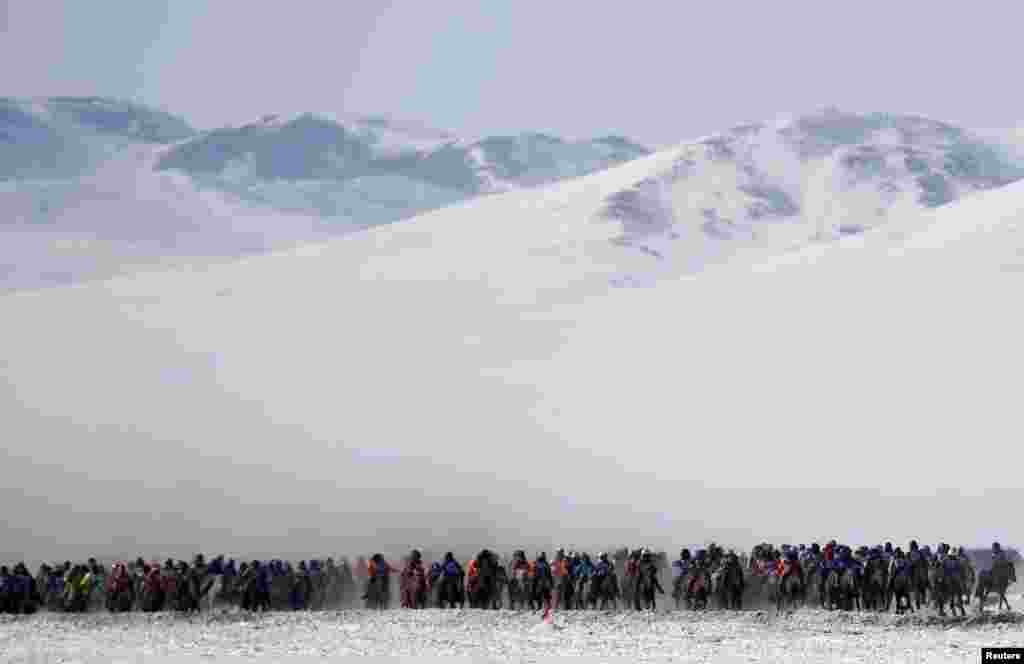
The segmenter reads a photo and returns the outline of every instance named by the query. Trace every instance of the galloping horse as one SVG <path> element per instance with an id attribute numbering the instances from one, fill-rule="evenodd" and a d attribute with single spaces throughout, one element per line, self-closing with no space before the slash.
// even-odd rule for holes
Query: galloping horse
<path id="1" fill-rule="evenodd" d="M 978 582 L 976 594 L 979 600 L 979 612 L 983 612 L 989 592 L 995 592 L 999 598 L 997 610 L 1001 610 L 1005 604 L 1007 612 L 1012 609 L 1006 597 L 1006 592 L 1010 584 L 1016 582 L 1015 570 L 1012 564 L 1005 560 L 996 560 L 991 569 L 982 571 L 978 576 Z"/>

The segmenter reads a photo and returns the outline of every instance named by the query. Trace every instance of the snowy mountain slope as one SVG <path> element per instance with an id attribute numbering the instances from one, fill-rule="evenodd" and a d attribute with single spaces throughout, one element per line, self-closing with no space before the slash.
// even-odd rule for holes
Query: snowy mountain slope
<path id="1" fill-rule="evenodd" d="M 0 291 L 39 287 L 107 277 L 141 267 L 186 261 L 225 259 L 328 237 L 317 218 L 267 213 L 220 195 L 201 191 L 183 176 L 158 172 L 153 168 L 162 151 L 196 133 L 182 120 L 169 114 L 127 102 L 98 98 L 60 98 L 32 100 L 0 99 Z"/>
<path id="2" fill-rule="evenodd" d="M 381 548 L 450 544 L 449 527 L 483 528 L 502 547 L 514 546 L 530 533 L 583 547 L 644 538 L 658 546 L 712 536 L 812 538 L 830 532 L 858 541 L 905 533 L 910 519 L 920 540 L 1021 539 L 1012 501 L 1000 501 L 966 521 L 948 518 L 962 496 L 1018 486 L 1014 377 L 1021 373 L 1020 272 L 992 269 L 995 254 L 1008 266 L 1024 264 L 1024 184 L 983 192 L 926 214 L 895 218 L 884 228 L 840 242 L 816 258 L 766 270 L 735 266 L 642 289 L 609 291 L 608 277 L 623 267 L 611 238 L 619 226 L 594 219 L 609 196 L 650 173 L 672 169 L 685 147 L 546 188 L 480 198 L 396 224 L 289 251 L 237 261 L 0 297 L 0 415 L 14 435 L 0 466 L 0 486 L 18 488 L 4 499 L 11 514 L 43 509 L 48 523 L 86 549 L 109 543 L 103 528 L 127 529 L 139 545 L 202 540 L 210 549 L 234 549 L 239 538 L 254 549 L 275 550 L 283 523 L 320 551 L 325 518 L 349 538 Z M 959 454 L 939 452 L 981 440 L 1002 461 L 973 474 Z M 39 548 L 47 542 L 39 530 L 9 519 L 4 530 Z M 799 498 L 802 487 L 827 490 L 824 500 Z M 910 472 L 925 454 L 928 471 Z"/>
<path id="3" fill-rule="evenodd" d="M 946 204 L 972 192 L 998 187 L 1024 177 L 1024 157 L 1004 140 L 989 140 L 950 125 L 918 117 L 877 113 L 861 115 L 829 109 L 772 124 L 746 125 L 684 146 L 679 159 L 663 172 L 656 173 L 609 197 L 602 215 L 621 224 L 619 243 L 649 257 L 652 272 L 691 272 L 742 253 L 760 254 L 791 248 L 812 239 L 827 240 L 864 231 L 911 212 Z"/>
<path id="4" fill-rule="evenodd" d="M 201 191 L 184 176 L 155 171 L 152 167 L 160 152 L 152 146 L 133 143 L 93 165 L 89 173 L 66 179 L 0 181 L 0 205 L 6 222 L 0 225 L 0 290 L 28 289 L 104 278 L 144 268 L 198 261 L 223 260 L 327 238 L 333 235 L 320 219 L 307 216 L 268 213 L 215 193 Z"/>
<path id="5" fill-rule="evenodd" d="M 226 259 L 286 247 L 405 218 L 483 193 L 536 185 L 605 167 L 647 152 L 627 141 L 613 138 L 573 143 L 537 135 L 463 142 L 450 135 L 379 117 L 303 114 L 290 117 L 266 116 L 259 123 L 198 134 L 179 118 L 127 102 L 96 98 L 54 98 L 35 100 L 0 99 L 0 290 L 29 289 L 126 273 L 146 266 Z"/>
<path id="6" fill-rule="evenodd" d="M 206 186 L 228 191 L 262 205 L 357 221 L 366 224 L 386 223 L 481 194 L 543 184 L 566 178 L 588 174 L 649 153 L 646 149 L 618 137 L 572 142 L 540 134 L 488 138 L 478 141 L 462 141 L 449 134 L 397 124 L 385 118 L 309 113 L 290 117 L 266 116 L 257 123 L 211 131 L 175 147 L 160 158 L 158 169 L 183 171 Z"/>
<path id="7" fill-rule="evenodd" d="M 166 113 L 127 102 L 100 98 L 58 97 L 38 100 L 0 99 L 0 181 L 16 179 L 49 180 L 81 175 L 127 144 L 166 144 L 191 137 L 195 132 L 181 119 Z"/>

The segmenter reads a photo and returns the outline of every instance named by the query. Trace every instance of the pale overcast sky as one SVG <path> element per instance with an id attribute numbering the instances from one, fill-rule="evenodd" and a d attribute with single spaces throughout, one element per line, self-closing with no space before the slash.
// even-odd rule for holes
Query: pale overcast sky
<path id="1" fill-rule="evenodd" d="M 147 102 L 181 114 L 201 128 L 247 121 L 268 112 L 339 111 L 382 113 L 469 135 L 538 130 L 569 136 L 620 133 L 652 145 L 666 145 L 745 122 L 830 105 L 851 109 L 916 113 L 978 128 L 1019 125 L 1022 92 L 1016 81 L 1019 30 L 1024 21 L 1024 5 L 1004 2 L 944 3 L 914 0 L 844 3 L 813 0 L 598 3 L 570 0 L 308 1 L 294 4 L 235 0 L 111 0 L 95 3 L 48 0 L 0 0 L 0 96 L 109 95 Z"/>

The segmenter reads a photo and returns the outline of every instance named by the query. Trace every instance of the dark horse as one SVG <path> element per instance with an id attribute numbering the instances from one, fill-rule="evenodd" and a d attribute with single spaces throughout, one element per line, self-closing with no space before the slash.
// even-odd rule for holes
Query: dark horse
<path id="1" fill-rule="evenodd" d="M 568 572 L 556 578 L 555 583 L 555 596 L 557 599 L 558 608 L 565 610 L 573 608 L 575 593 L 575 581 Z"/>
<path id="2" fill-rule="evenodd" d="M 940 616 L 945 616 L 945 605 L 949 603 L 951 613 L 955 616 L 958 607 L 962 616 L 966 614 L 963 604 L 963 595 L 959 571 L 947 569 L 942 562 L 936 562 L 931 565 L 929 572 L 929 579 L 933 600 Z"/>
<path id="3" fill-rule="evenodd" d="M 912 597 L 913 589 L 912 571 L 909 566 L 904 568 L 897 568 L 890 580 L 890 590 L 892 599 L 895 600 L 895 613 L 900 614 L 908 610 L 914 612 Z"/>
<path id="4" fill-rule="evenodd" d="M 439 608 L 455 608 L 464 606 L 465 600 L 462 577 L 461 575 L 453 576 L 442 574 L 437 580 L 438 585 L 439 583 L 438 596 Z"/>
<path id="5" fill-rule="evenodd" d="M 617 608 L 617 602 L 620 592 L 617 576 L 614 571 L 610 571 L 602 576 L 594 575 L 589 583 L 589 593 L 588 600 L 591 606 L 603 610 L 610 604 L 612 609 Z"/>
<path id="6" fill-rule="evenodd" d="M 389 578 L 384 575 L 378 575 L 368 579 L 365 596 L 366 609 L 374 609 L 383 610 L 388 608 L 390 597 Z"/>
<path id="7" fill-rule="evenodd" d="M 803 579 L 800 574 L 793 572 L 782 578 L 779 582 L 776 593 L 777 611 L 777 615 L 781 614 L 784 610 L 791 611 L 795 609 L 805 596 L 805 584 Z"/>
<path id="8" fill-rule="evenodd" d="M 716 572 L 714 587 L 715 594 L 721 608 L 733 610 L 741 610 L 745 584 L 743 570 L 739 564 L 725 565 Z"/>
<path id="9" fill-rule="evenodd" d="M 499 565 L 496 556 L 487 549 L 480 551 L 475 560 L 476 564 L 476 575 L 467 584 L 467 592 L 470 608 L 485 609 L 495 608 L 495 601 L 500 601 L 499 589 L 497 581 Z"/>
<path id="10" fill-rule="evenodd" d="M 922 559 L 911 562 L 911 585 L 916 609 L 920 609 L 927 604 L 927 594 L 929 589 L 928 566 L 927 561 Z"/>
<path id="11" fill-rule="evenodd" d="M 977 589 L 976 594 L 979 600 L 979 612 L 983 612 L 986 601 L 989 593 L 995 592 L 999 599 L 997 610 L 1001 610 L 1005 604 L 1007 611 L 1012 610 L 1006 596 L 1009 585 L 1016 582 L 1015 568 L 1008 560 L 996 560 L 990 570 L 984 570 L 978 574 Z"/>
<path id="12" fill-rule="evenodd" d="M 656 593 L 665 594 L 657 578 L 657 569 L 652 565 L 641 568 L 634 581 L 634 608 L 637 610 L 656 610 Z"/>
<path id="13" fill-rule="evenodd" d="M 878 559 L 868 562 L 862 589 L 864 609 L 882 611 L 888 608 L 887 596 L 888 580 L 888 571 L 884 560 Z"/>
<path id="14" fill-rule="evenodd" d="M 842 575 L 840 583 L 843 599 L 843 609 L 861 611 L 861 578 L 858 572 L 855 568 L 848 568 Z"/>
<path id="15" fill-rule="evenodd" d="M 695 610 L 708 608 L 708 598 L 710 594 L 710 576 L 707 570 L 703 568 L 698 567 L 691 569 L 688 582 L 686 584 L 686 599 L 689 606 Z"/>
<path id="16" fill-rule="evenodd" d="M 509 605 L 509 609 L 524 608 L 528 602 L 531 588 L 528 570 L 525 566 L 516 569 L 509 574 L 507 583 L 508 589 Z"/>

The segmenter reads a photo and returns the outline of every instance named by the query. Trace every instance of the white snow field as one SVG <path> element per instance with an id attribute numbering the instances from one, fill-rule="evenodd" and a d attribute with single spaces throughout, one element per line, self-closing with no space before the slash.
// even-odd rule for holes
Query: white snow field
<path id="1" fill-rule="evenodd" d="M 880 662 L 979 662 L 980 647 L 1020 645 L 1023 635 L 1019 613 L 957 620 L 802 611 L 790 616 L 775 617 L 774 611 L 637 613 L 589 612 L 561 612 L 548 624 L 533 612 L 424 610 L 375 612 L 363 611 L 276 613 L 259 616 L 225 614 L 186 618 L 169 615 L 44 615 L 32 618 L 0 620 L 0 645 L 8 662 L 147 662 L 174 663 L 278 661 L 293 663 L 371 657 L 386 661 L 432 661 L 436 658 L 462 657 L 483 662 L 548 662 L 568 655 L 582 662 L 630 662 L 634 661 L 719 662 L 782 661 L 871 663 Z"/>

